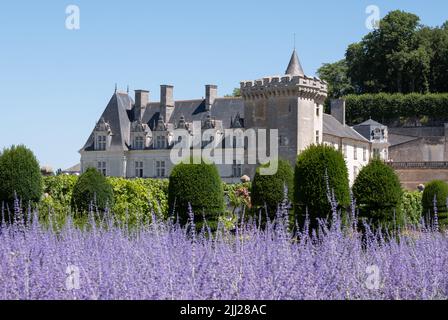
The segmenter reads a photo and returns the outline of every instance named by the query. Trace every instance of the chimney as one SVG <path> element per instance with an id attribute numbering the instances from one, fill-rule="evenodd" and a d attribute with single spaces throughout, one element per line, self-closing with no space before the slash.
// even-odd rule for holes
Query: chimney
<path id="1" fill-rule="evenodd" d="M 174 110 L 174 106 L 173 89 L 174 87 L 170 85 L 161 85 L 160 104 L 160 115 L 164 118 L 165 122 L 169 122 L 171 115 Z"/>
<path id="2" fill-rule="evenodd" d="M 212 106 L 214 102 L 217 97 L 217 93 L 218 87 L 215 85 L 206 85 L 206 108 L 207 111 L 210 111 Z"/>
<path id="3" fill-rule="evenodd" d="M 343 99 L 332 99 L 331 102 L 331 115 L 338 120 L 341 124 L 345 126 L 346 124 L 346 111 L 345 100 Z"/>
<path id="4" fill-rule="evenodd" d="M 135 98 L 134 115 L 134 119 L 137 120 L 141 120 L 143 116 L 144 111 L 146 107 L 149 102 L 149 91 L 143 90 L 135 90 Z"/>

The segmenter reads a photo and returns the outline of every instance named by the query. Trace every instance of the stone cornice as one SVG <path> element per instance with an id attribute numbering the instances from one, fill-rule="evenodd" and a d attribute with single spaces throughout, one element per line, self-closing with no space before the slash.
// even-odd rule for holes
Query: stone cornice
<path id="1" fill-rule="evenodd" d="M 241 94 L 244 100 L 266 99 L 272 97 L 282 97 L 295 96 L 306 99 L 314 99 L 321 103 L 324 101 L 327 96 L 327 83 L 317 78 L 312 78 L 305 76 L 294 76 L 286 75 L 279 77 L 281 76 L 266 77 L 262 79 L 253 81 L 244 81 L 240 83 Z"/>

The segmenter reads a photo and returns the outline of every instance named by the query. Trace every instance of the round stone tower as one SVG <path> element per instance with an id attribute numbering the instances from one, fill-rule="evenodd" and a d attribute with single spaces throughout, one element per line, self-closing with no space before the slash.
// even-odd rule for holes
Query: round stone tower
<path id="1" fill-rule="evenodd" d="M 277 129 L 279 138 L 279 157 L 288 160 L 294 165 L 297 155 L 311 144 L 322 143 L 323 119 L 323 105 L 327 95 L 327 83 L 315 77 L 307 77 L 304 73 L 295 49 L 284 76 L 272 76 L 253 81 L 244 81 L 240 83 L 241 95 L 244 100 L 245 122 L 245 128 L 264 129 Z"/>

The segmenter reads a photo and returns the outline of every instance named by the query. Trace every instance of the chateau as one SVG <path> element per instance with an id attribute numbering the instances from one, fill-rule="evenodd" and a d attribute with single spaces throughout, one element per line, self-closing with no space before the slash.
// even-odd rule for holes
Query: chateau
<path id="1" fill-rule="evenodd" d="M 253 81 L 242 81 L 240 85 L 241 97 L 218 97 L 218 88 L 214 85 L 205 85 L 205 98 L 192 100 L 174 100 L 174 86 L 161 85 L 160 102 L 151 102 L 149 91 L 136 89 L 134 100 L 127 93 L 115 91 L 87 141 L 81 151 L 81 173 L 89 167 L 95 167 L 105 175 L 131 178 L 138 177 L 167 178 L 174 165 L 170 159 L 170 153 L 178 141 L 173 133 L 178 128 L 191 133 L 198 125 L 203 130 L 210 130 L 214 133 L 208 142 L 221 138 L 227 129 L 235 129 L 243 132 L 252 129 L 278 130 L 278 156 L 294 164 L 298 154 L 312 144 L 328 144 L 341 151 L 346 161 L 351 184 L 360 170 L 375 153 L 386 161 L 388 158 L 387 128 L 371 119 L 355 127 L 345 125 L 345 104 L 343 100 L 332 101 L 331 114 L 324 113 L 324 102 L 327 96 L 327 83 L 315 77 L 308 77 L 304 73 L 295 49 L 284 76 L 271 76 Z M 223 181 L 239 182 L 242 175 L 253 177 L 256 166 L 241 160 L 217 165 Z M 244 156 L 248 148 L 244 138 L 223 143 L 223 147 Z"/>

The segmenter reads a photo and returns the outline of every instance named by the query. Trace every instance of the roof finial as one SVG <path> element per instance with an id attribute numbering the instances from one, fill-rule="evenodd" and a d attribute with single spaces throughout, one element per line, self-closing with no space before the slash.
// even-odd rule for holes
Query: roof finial
<path id="1" fill-rule="evenodd" d="M 117 83 L 115 83 L 115 88 L 114 92 L 117 93 Z"/>
<path id="2" fill-rule="evenodd" d="M 296 50 L 296 33 L 294 33 L 293 36 L 294 50 Z"/>
<path id="3" fill-rule="evenodd" d="M 129 85 L 127 85 L 127 92 L 128 96 L 129 94 L 130 89 L 129 91 Z"/>

